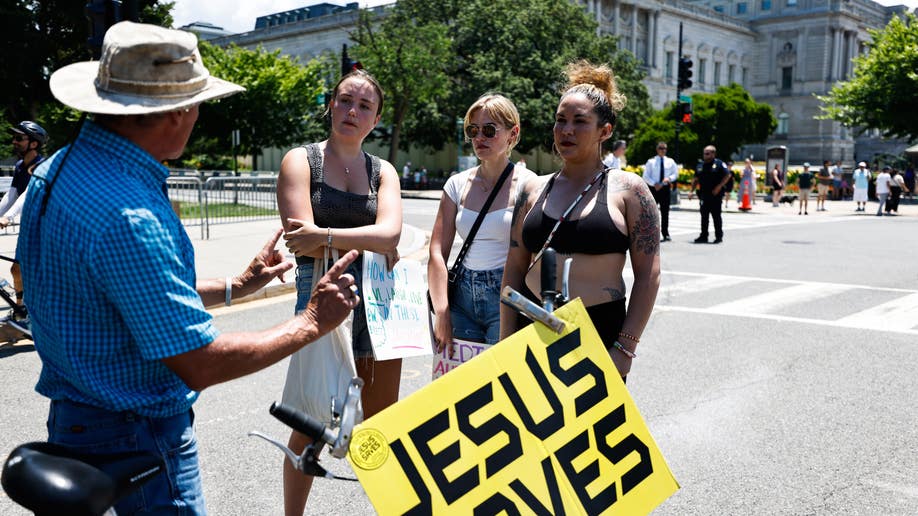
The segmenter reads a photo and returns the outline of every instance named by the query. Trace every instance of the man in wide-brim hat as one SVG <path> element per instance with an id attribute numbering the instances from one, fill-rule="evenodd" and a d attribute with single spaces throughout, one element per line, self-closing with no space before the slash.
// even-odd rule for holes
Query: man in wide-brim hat
<path id="1" fill-rule="evenodd" d="M 281 232 L 277 231 L 239 277 L 197 281 L 191 242 L 171 206 L 166 189 L 167 169 L 159 162 L 181 156 L 197 117 L 199 103 L 244 91 L 240 86 L 210 76 L 202 61 L 194 34 L 124 21 L 111 27 L 104 38 L 101 60 L 73 64 L 56 71 L 49 80 L 52 93 L 62 103 L 95 116 L 82 126 L 77 137 L 37 169 L 24 210 L 18 252 L 23 271 L 26 304 L 31 314 L 35 346 L 44 364 L 36 390 L 51 399 L 48 440 L 89 453 L 141 449 L 160 455 L 167 465 L 166 470 L 115 506 L 120 515 L 140 512 L 205 513 L 193 428 L 191 406 L 205 387 L 262 369 L 287 356 L 339 324 L 358 301 L 351 276 L 339 273 L 357 256 L 353 250 L 327 273 L 303 314 L 266 332 L 219 333 L 205 307 L 251 293 L 293 267 L 274 247 Z"/>

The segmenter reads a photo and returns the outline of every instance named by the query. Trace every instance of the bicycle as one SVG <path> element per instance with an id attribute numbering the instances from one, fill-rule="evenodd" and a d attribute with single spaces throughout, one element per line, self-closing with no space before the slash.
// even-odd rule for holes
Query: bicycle
<path id="1" fill-rule="evenodd" d="M 15 291 L 12 285 L 4 278 L 0 278 L 0 297 L 7 305 L 10 309 L 8 315 L 0 319 L 0 342 L 8 342 L 13 343 L 24 338 L 28 339 L 32 338 L 31 330 L 29 324 L 29 315 L 27 310 L 24 305 L 18 304 L 15 299 Z M 0 255 L 0 260 L 7 261 L 13 263 L 19 263 L 16 259 Z"/>

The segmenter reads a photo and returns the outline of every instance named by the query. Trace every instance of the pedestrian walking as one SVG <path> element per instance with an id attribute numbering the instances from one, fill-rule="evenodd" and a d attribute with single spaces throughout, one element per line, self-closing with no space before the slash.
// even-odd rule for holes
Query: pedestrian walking
<path id="1" fill-rule="evenodd" d="M 43 367 L 35 390 L 49 398 L 48 441 L 83 454 L 145 451 L 163 459 L 165 471 L 116 503 L 118 514 L 206 514 L 192 408 L 202 389 L 253 373 L 277 362 L 335 328 L 360 301 L 351 288 L 354 278 L 342 272 L 358 253 L 348 252 L 321 280 L 306 312 L 265 331 L 219 332 L 205 306 L 223 304 L 252 293 L 294 266 L 274 248 L 281 234 L 280 228 L 239 276 L 215 279 L 196 278 L 193 246 L 166 193 L 169 171 L 160 162 L 180 157 L 197 119 L 199 104 L 243 91 L 242 87 L 211 76 L 204 65 L 193 33 L 126 21 L 112 25 L 103 37 L 102 60 L 73 63 L 52 73 L 49 83 L 51 94 L 64 105 L 95 116 L 80 125 L 74 140 L 36 168 L 23 211 L 18 250 L 35 344 Z"/>
<path id="2" fill-rule="evenodd" d="M 772 187 L 772 203 L 773 207 L 778 207 L 785 187 L 785 176 L 781 169 L 780 164 L 776 164 L 770 174 L 770 178 Z"/>
<path id="3" fill-rule="evenodd" d="M 727 209 L 729 204 L 729 200 L 731 196 L 735 186 L 735 172 L 733 168 L 733 162 L 728 160 L 725 164 L 726 167 L 730 176 L 724 188 L 724 208 Z"/>
<path id="4" fill-rule="evenodd" d="M 833 186 L 836 195 L 841 189 L 841 178 L 839 177 L 837 186 L 833 183 L 835 182 L 834 173 L 830 170 L 831 164 L 829 160 L 825 160 L 822 167 L 818 170 L 817 177 L 817 207 L 816 211 L 826 211 L 825 202 L 828 196 L 830 185 Z"/>
<path id="5" fill-rule="evenodd" d="M 697 166 L 692 185 L 692 192 L 698 187 L 698 192 L 700 204 L 701 224 L 701 233 L 693 242 L 698 243 L 708 243 L 709 231 L 709 218 L 713 220 L 715 235 L 714 244 L 719 244 L 723 242 L 723 229 L 721 209 L 722 198 L 725 186 L 729 180 L 730 176 L 724 163 L 716 157 L 716 149 L 713 145 L 709 145 L 703 149 L 703 161 Z"/>
<path id="6" fill-rule="evenodd" d="M 295 313 L 302 313 L 315 293 L 311 289 L 313 276 L 320 273 L 315 267 L 315 259 L 324 257 L 327 249 L 370 251 L 385 255 L 390 269 L 399 259 L 397 249 L 402 227 L 402 209 L 399 178 L 392 164 L 362 150 L 365 139 L 380 120 L 384 99 L 382 89 L 374 77 L 362 68 L 343 76 L 333 89 L 329 105 L 330 133 L 326 140 L 293 149 L 287 153 L 282 162 L 277 185 L 278 204 L 288 249 L 295 254 L 297 265 L 297 298 Z M 370 417 L 398 400 L 402 359 L 375 361 L 364 303 L 356 304 L 350 330 L 357 374 L 364 380 L 361 402 L 364 415 Z M 296 470 L 288 459 L 283 465 L 285 513 L 302 515 L 314 477 Z M 303 384 L 299 378 L 300 370 L 290 366 L 282 400 L 298 408 L 303 396 L 293 388 Z M 293 430 L 287 446 L 299 455 L 310 441 L 306 435 Z M 347 271 L 357 279 L 357 287 L 362 289 L 363 256 L 356 258 Z"/>
<path id="7" fill-rule="evenodd" d="M 890 195 L 886 205 L 886 215 L 898 215 L 898 209 L 902 193 L 906 188 L 904 179 L 897 169 L 893 168 L 890 173 L 891 177 L 890 184 Z"/>
<path id="8" fill-rule="evenodd" d="M 858 167 L 853 173 L 854 188 L 853 199 L 857 203 L 856 211 L 865 211 L 868 197 L 869 182 L 872 176 L 865 162 L 862 161 L 858 163 Z"/>
<path id="9" fill-rule="evenodd" d="M 678 166 L 673 159 L 667 156 L 667 144 L 659 141 L 656 148 L 657 155 L 651 158 L 645 163 L 643 177 L 644 181 L 648 184 L 654 199 L 659 208 L 661 221 L 660 225 L 663 242 L 671 241 L 668 228 L 671 199 L 671 191 L 678 178 Z"/>
<path id="10" fill-rule="evenodd" d="M 878 200 L 878 209 L 875 216 L 882 216 L 884 210 L 889 214 L 889 208 L 887 201 L 890 195 L 892 179 L 890 173 L 891 168 L 885 165 L 877 176 L 875 184 L 875 190 Z"/>
<path id="11" fill-rule="evenodd" d="M 809 196 L 812 188 L 813 178 L 813 174 L 809 171 L 810 165 L 807 161 L 803 165 L 803 170 L 798 175 L 797 179 L 800 198 L 798 206 L 798 215 L 802 214 L 807 215 L 808 203 Z"/>
<path id="12" fill-rule="evenodd" d="M 435 315 L 434 338 L 439 353 L 446 347 L 452 352 L 454 338 L 491 344 L 497 343 L 500 336 L 500 285 L 509 246 L 512 211 L 523 185 L 537 176 L 523 166 L 513 165 L 508 157 L 520 138 L 520 120 L 517 108 L 508 98 L 498 94 L 486 94 L 475 101 L 464 116 L 464 132 L 480 162 L 479 166 L 464 171 L 450 178 L 445 185 L 430 239 L 428 269 L 428 279 L 431 303 Z M 451 292 L 447 264 L 457 232 L 469 246 L 464 253 L 460 252 L 455 284 Z M 481 221 L 471 240 L 469 235 L 480 217 Z M 492 202 L 482 214 L 489 198 Z"/>
<path id="13" fill-rule="evenodd" d="M 843 170 L 841 161 L 836 161 L 835 165 L 832 169 L 832 174 L 833 200 L 842 200 L 844 197 L 844 190 L 842 186 L 843 178 Z"/>
<path id="14" fill-rule="evenodd" d="M 624 156 L 627 147 L 625 140 L 617 140 L 612 144 L 611 151 L 603 160 L 603 164 L 608 168 L 620 170 L 625 164 L 624 160 L 625 160 Z"/>
<path id="15" fill-rule="evenodd" d="M 502 285 L 512 287 L 534 300 L 540 284 L 542 250 L 549 246 L 574 259 L 570 275 L 570 297 L 581 299 L 620 375 L 624 378 L 629 373 L 638 343 L 653 309 L 660 277 L 660 233 L 658 213 L 647 185 L 635 175 L 603 167 L 601 154 L 602 142 L 611 136 L 625 99 L 618 92 L 611 69 L 582 62 L 567 66 L 568 84 L 557 107 L 553 132 L 554 144 L 563 163 L 561 170 L 544 180 L 528 181 L 514 212 L 511 239 Z M 514 309 L 501 305 L 501 338 L 509 337 L 521 325 Z M 631 297 L 627 303 L 623 270 L 630 263 L 634 279 Z"/>
<path id="16" fill-rule="evenodd" d="M 743 197 L 748 193 L 752 205 L 756 204 L 755 196 L 757 185 L 757 175 L 750 159 L 748 157 L 745 161 L 738 190 L 737 191 L 737 201 L 742 202 Z"/>

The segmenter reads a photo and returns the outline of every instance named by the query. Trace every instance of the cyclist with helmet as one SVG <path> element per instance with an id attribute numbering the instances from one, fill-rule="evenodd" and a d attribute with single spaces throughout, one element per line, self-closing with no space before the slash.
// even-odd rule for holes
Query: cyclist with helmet
<path id="1" fill-rule="evenodd" d="M 0 228 L 6 228 L 21 211 L 25 198 L 32 172 L 44 159 L 41 153 L 42 147 L 48 142 L 48 134 L 41 126 L 31 121 L 23 121 L 7 130 L 12 136 L 13 151 L 19 159 L 15 165 L 12 184 L 9 190 L 0 201 Z M 23 306 L 23 288 L 19 265 L 15 261 L 11 268 L 16 301 L 19 306 Z M 28 316 L 18 317 L 15 312 L 11 312 L 8 323 L 23 332 L 30 335 Z"/>

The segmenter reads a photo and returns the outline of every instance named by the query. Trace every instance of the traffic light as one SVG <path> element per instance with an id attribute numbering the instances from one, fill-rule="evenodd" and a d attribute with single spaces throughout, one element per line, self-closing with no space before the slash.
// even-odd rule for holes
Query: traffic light
<path id="1" fill-rule="evenodd" d="M 679 58 L 678 69 L 678 89 L 681 90 L 690 89 L 693 85 L 691 78 L 693 74 L 692 71 L 693 61 L 686 57 Z"/>
<path id="2" fill-rule="evenodd" d="M 681 118 L 681 122 L 687 124 L 692 123 L 693 111 L 693 107 L 692 103 L 682 103 L 681 106 L 681 113 L 680 111 Z"/>

